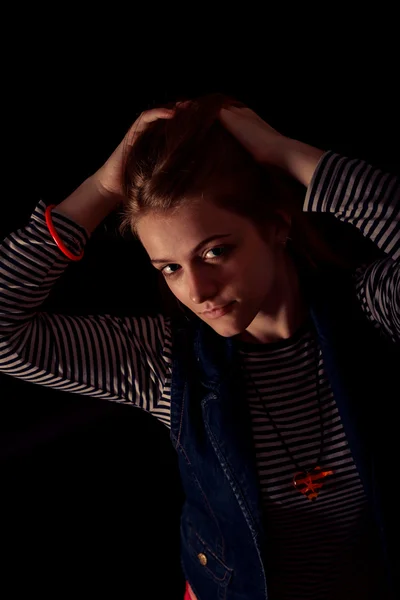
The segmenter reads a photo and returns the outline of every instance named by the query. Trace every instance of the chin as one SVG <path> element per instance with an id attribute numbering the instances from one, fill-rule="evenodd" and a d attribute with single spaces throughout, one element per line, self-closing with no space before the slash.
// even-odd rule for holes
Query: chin
<path id="1" fill-rule="evenodd" d="M 220 328 L 212 327 L 217 334 L 222 337 L 226 338 L 230 338 L 238 335 L 239 332 L 235 330 L 235 331 L 227 329 L 228 328 Z"/>
<path id="2" fill-rule="evenodd" d="M 207 324 L 219 335 L 227 338 L 236 336 L 242 333 L 246 330 L 246 326 L 241 325 L 236 321 L 230 321 L 226 320 L 224 323 L 224 317 L 221 317 L 221 319 L 217 319 L 216 322 L 207 321 Z"/>
<path id="3" fill-rule="evenodd" d="M 228 338 L 238 335 L 241 332 L 235 328 L 229 327 L 219 327 L 213 326 L 212 329 L 219 335 L 223 337 Z"/>

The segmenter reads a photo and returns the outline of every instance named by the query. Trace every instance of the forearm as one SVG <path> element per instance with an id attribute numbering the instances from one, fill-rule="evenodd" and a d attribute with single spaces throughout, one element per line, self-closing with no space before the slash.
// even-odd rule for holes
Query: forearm
<path id="1" fill-rule="evenodd" d="M 316 168 L 320 159 L 326 151 L 314 147 L 300 141 L 284 137 L 282 137 L 282 149 L 279 155 L 279 161 L 277 166 L 282 168 L 294 178 L 308 188 Z"/>
<path id="2" fill-rule="evenodd" d="M 102 189 L 101 185 L 97 181 L 96 174 L 87 179 L 69 196 L 56 207 L 53 211 L 64 215 L 79 225 L 83 226 L 90 235 L 104 219 L 112 212 L 116 209 L 123 199 L 119 196 L 111 194 Z"/>

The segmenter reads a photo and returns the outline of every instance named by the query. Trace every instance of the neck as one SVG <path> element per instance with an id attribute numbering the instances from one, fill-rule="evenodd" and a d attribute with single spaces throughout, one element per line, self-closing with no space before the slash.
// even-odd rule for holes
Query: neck
<path id="1" fill-rule="evenodd" d="M 306 307 L 301 291 L 299 277 L 295 266 L 289 254 L 285 252 L 276 270 L 276 275 L 273 287 L 273 295 L 269 296 L 264 305 L 246 330 L 239 336 L 242 341 L 263 344 L 290 338 L 306 319 Z"/>

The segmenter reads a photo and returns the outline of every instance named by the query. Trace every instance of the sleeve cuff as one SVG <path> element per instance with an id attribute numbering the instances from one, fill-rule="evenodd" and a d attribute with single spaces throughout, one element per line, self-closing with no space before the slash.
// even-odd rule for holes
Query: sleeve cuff
<path id="1" fill-rule="evenodd" d="M 60 237 L 70 251 L 78 255 L 85 247 L 90 237 L 87 230 L 64 215 L 53 212 L 52 217 L 53 223 Z M 53 245 L 57 252 L 61 252 L 55 243 L 48 229 L 45 218 L 45 212 L 47 207 L 43 200 L 40 200 L 33 213 L 31 219 L 35 227 L 45 239 L 48 245 Z M 69 260 L 66 256 L 65 260 Z"/>
<path id="2" fill-rule="evenodd" d="M 303 206 L 304 212 L 330 212 L 333 207 L 335 199 L 335 195 L 331 193 L 338 164 L 344 160 L 350 160 L 330 150 L 323 154 L 318 162 L 309 186 L 308 186 Z"/>

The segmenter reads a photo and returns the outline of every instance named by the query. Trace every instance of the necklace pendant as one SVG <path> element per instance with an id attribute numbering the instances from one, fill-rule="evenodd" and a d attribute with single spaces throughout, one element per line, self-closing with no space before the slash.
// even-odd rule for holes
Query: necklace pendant
<path id="1" fill-rule="evenodd" d="M 296 489 L 310 500 L 314 501 L 317 497 L 323 485 L 323 479 L 333 474 L 334 470 L 328 469 L 323 470 L 321 467 L 317 466 L 309 471 L 301 471 L 296 473 L 293 477 L 293 484 Z"/>

